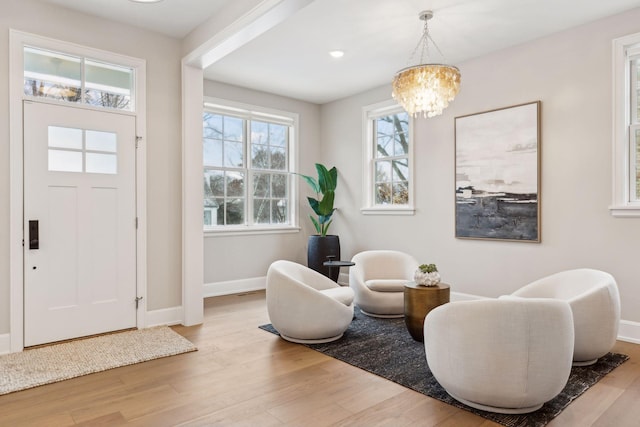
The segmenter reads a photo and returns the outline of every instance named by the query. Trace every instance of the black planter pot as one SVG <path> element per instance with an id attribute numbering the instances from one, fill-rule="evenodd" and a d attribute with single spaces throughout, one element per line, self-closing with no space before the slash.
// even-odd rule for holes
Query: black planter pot
<path id="1" fill-rule="evenodd" d="M 321 235 L 311 235 L 308 240 L 308 255 L 307 259 L 308 267 L 319 272 L 335 281 L 337 281 L 340 269 L 338 268 L 331 269 L 328 267 L 323 266 L 323 263 L 331 259 L 340 260 L 340 246 L 339 237 L 335 235 L 319 236 Z"/>

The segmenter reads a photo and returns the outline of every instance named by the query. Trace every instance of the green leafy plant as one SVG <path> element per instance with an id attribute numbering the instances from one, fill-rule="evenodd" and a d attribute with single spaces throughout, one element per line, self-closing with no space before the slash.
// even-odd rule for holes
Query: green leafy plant
<path id="1" fill-rule="evenodd" d="M 429 273 L 436 272 L 438 271 L 436 265 L 434 264 L 421 264 L 420 266 L 419 264 L 419 269 L 424 273 Z"/>
<path id="2" fill-rule="evenodd" d="M 311 220 L 318 234 L 325 237 L 332 221 L 331 218 L 335 210 L 334 205 L 335 191 L 337 184 L 337 169 L 334 167 L 328 169 L 322 164 L 316 163 L 315 166 L 318 176 L 317 178 L 306 175 L 299 174 L 309 185 L 316 194 L 316 198 L 311 197 L 307 197 L 309 204 L 317 217 L 310 215 Z"/>

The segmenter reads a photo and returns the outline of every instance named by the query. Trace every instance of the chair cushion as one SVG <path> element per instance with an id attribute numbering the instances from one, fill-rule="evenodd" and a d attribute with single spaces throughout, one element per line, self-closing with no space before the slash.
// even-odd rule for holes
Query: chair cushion
<path id="1" fill-rule="evenodd" d="M 404 292 L 404 285 L 410 282 L 406 279 L 377 279 L 373 280 L 369 280 L 365 281 L 365 284 L 370 290 L 380 292 Z"/>
<path id="2" fill-rule="evenodd" d="M 354 297 L 354 293 L 352 289 L 348 287 L 338 286 L 340 287 L 331 288 L 319 291 L 322 293 L 342 303 L 347 306 L 349 306 L 353 303 Z"/>

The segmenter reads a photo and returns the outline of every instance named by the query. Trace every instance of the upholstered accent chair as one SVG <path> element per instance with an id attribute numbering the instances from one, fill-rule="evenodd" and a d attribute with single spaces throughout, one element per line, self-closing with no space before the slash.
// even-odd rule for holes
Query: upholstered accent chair
<path id="1" fill-rule="evenodd" d="M 267 272 L 266 291 L 267 310 L 271 323 L 283 339 L 299 343 L 318 343 L 334 341 L 341 337 L 353 319 L 354 307 L 354 292 L 348 287 L 343 287 L 325 276 L 303 265 L 285 260 L 279 260 L 271 264 Z"/>
<path id="2" fill-rule="evenodd" d="M 572 309 L 575 330 L 574 365 L 583 366 L 595 363 L 597 359 L 607 354 L 613 347 L 617 338 L 620 316 L 620 299 L 617 285 L 614 277 L 610 274 L 599 270 L 582 268 L 564 271 L 542 278 L 523 287 L 510 295 L 527 298 L 552 298 L 567 301 Z"/>
<path id="3" fill-rule="evenodd" d="M 512 414 L 533 412 L 560 393 L 567 383 L 571 371 L 574 339 L 572 314 L 568 302 L 550 299 L 507 298 L 454 302 L 437 307 L 426 316 L 424 327 L 424 339 L 427 363 L 435 378 L 452 397 L 468 406 L 487 411 Z"/>
<path id="4" fill-rule="evenodd" d="M 349 285 L 355 293 L 355 303 L 364 314 L 375 317 L 404 317 L 404 285 L 408 282 L 413 281 L 413 275 L 418 266 L 417 261 L 410 255 L 399 251 L 385 250 L 371 250 L 357 253 L 351 260 L 356 264 L 349 269 Z"/>

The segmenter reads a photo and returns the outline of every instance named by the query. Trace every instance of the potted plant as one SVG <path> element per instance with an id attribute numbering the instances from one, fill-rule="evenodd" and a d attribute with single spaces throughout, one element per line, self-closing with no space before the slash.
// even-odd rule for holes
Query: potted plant
<path id="1" fill-rule="evenodd" d="M 429 286 L 435 286 L 439 283 L 441 278 L 439 273 L 435 264 L 421 264 L 415 272 L 414 275 L 414 280 L 418 285 Z"/>
<path id="2" fill-rule="evenodd" d="M 328 267 L 323 266 L 324 262 L 331 259 L 340 260 L 340 245 L 338 235 L 328 235 L 327 233 L 332 221 L 332 216 L 335 210 L 334 205 L 335 191 L 337 184 L 337 170 L 334 166 L 330 169 L 321 164 L 315 163 L 318 178 L 306 175 L 299 174 L 310 186 L 316 197 L 306 197 L 315 215 L 309 215 L 317 234 L 309 236 L 308 245 L 308 254 L 307 261 L 309 267 L 324 274 L 336 281 L 339 273 L 339 269 L 334 269 L 332 273 Z"/>

